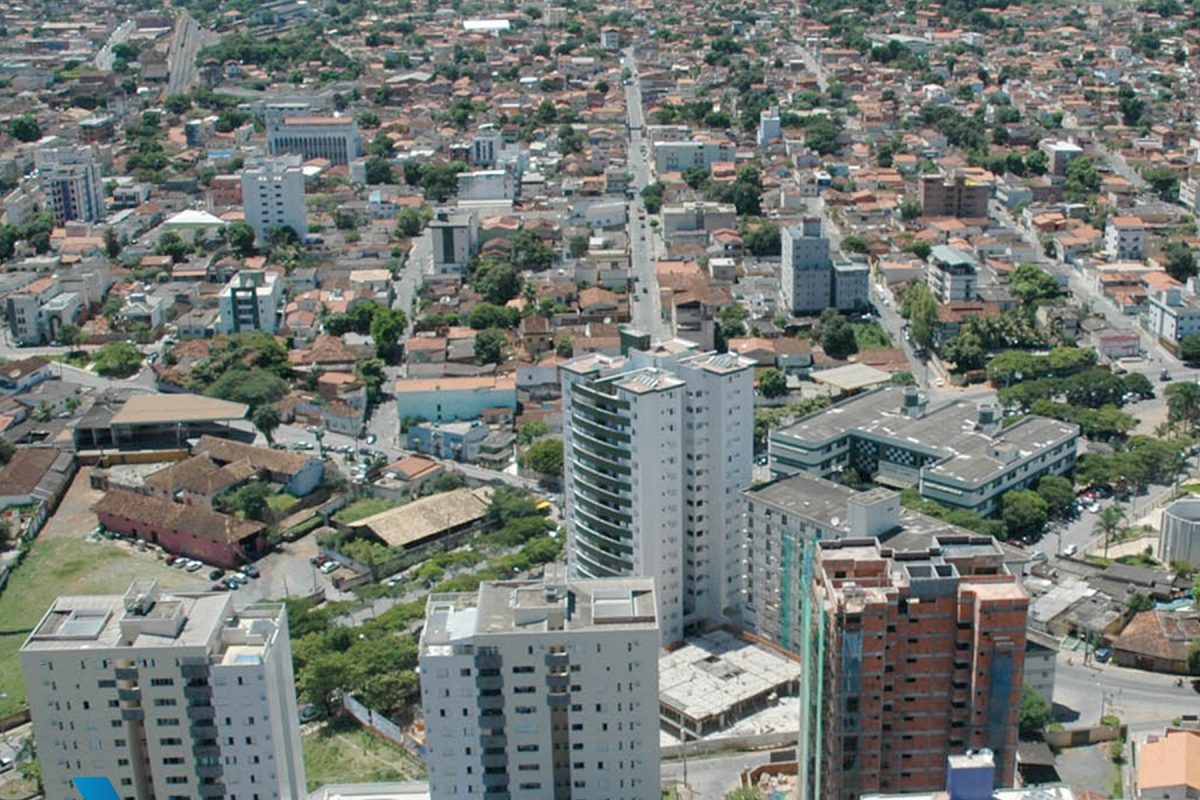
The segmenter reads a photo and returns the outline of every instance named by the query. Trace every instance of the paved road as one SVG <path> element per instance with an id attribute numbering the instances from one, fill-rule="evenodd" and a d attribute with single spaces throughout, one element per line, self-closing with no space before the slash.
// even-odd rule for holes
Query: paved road
<path id="1" fill-rule="evenodd" d="M 207 32 L 202 30 L 194 18 L 185 10 L 180 10 L 177 17 L 175 30 L 168 56 L 169 77 L 163 96 L 187 93 L 197 78 L 196 57 L 199 51 L 209 40 Z"/>
<path id="2" fill-rule="evenodd" d="M 115 58 L 113 50 L 117 45 L 126 42 L 135 28 L 133 20 L 124 20 L 113 32 L 94 58 L 94 64 L 97 69 L 103 71 L 111 71 Z"/>
<path id="3" fill-rule="evenodd" d="M 640 191 L 652 182 L 648 162 L 649 142 L 644 137 L 644 116 L 637 65 L 632 47 L 626 51 L 625 63 L 632 73 L 631 79 L 625 88 L 629 134 L 628 155 L 630 170 L 634 178 L 634 198 L 629 204 L 628 232 L 631 252 L 631 271 L 635 280 L 631 305 L 633 327 L 650 333 L 654 340 L 668 339 L 672 336 L 671 326 L 663 318 L 655 267 L 656 255 L 662 251 L 659 230 L 649 225 L 649 220 Z"/>
<path id="4" fill-rule="evenodd" d="M 1083 652 L 1064 649 L 1059 655 L 1056 667 L 1054 698 L 1056 708 L 1069 724 L 1087 725 L 1097 723 L 1103 714 L 1115 714 L 1139 731 L 1161 729 L 1176 717 L 1188 714 L 1200 714 L 1200 695 L 1187 680 L 1182 687 L 1175 686 L 1176 676 L 1147 672 L 1121 667 L 1112 663 L 1083 665 Z"/>

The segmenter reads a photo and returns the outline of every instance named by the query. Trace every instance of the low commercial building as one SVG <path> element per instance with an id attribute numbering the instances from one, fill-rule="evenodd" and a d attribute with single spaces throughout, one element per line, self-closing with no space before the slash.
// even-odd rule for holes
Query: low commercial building
<path id="1" fill-rule="evenodd" d="M 459 377 L 446 377 L 430 379 L 402 379 L 397 381 L 393 390 L 397 399 L 399 420 L 417 419 L 435 422 L 478 419 L 487 412 L 502 409 L 512 416 L 516 410 L 516 380 L 512 374 L 500 376 Z"/>
<path id="2" fill-rule="evenodd" d="M 1183 560 L 1200 570 L 1200 498 L 1190 497 L 1177 501 L 1162 511 L 1159 544 L 1159 557 L 1165 564 Z"/>
<path id="3" fill-rule="evenodd" d="M 799 663 L 774 650 L 739 637 L 723 629 L 716 629 L 708 633 L 688 639 L 685 644 L 662 655 L 658 661 L 660 721 L 663 727 L 679 738 L 690 739 L 700 738 L 729 727 L 743 718 L 774 704 L 782 697 L 795 695 L 799 685 L 800 669 Z"/>
<path id="4" fill-rule="evenodd" d="M 1119 636 L 1114 638 L 1111 645 L 1113 661 L 1118 665 L 1151 671 L 1185 675 L 1191 674 L 1189 663 L 1189 653 L 1193 642 L 1200 638 L 1200 612 L 1190 610 L 1172 611 L 1156 609 L 1137 613 L 1129 622 Z"/>
<path id="5" fill-rule="evenodd" d="M 249 408 L 243 404 L 189 394 L 136 394 L 125 397 L 122 393 L 107 393 L 99 398 L 72 431 L 76 450 L 132 449 L 165 449 L 186 447 L 188 440 L 210 434 L 223 438 L 236 437 L 239 432 L 229 427 L 229 423 L 245 419 Z"/>
<path id="6" fill-rule="evenodd" d="M 1053 702 L 1053 695 L 1057 657 L 1060 647 L 1058 639 L 1036 630 L 1030 629 L 1027 633 L 1025 659 L 1024 683 L 1032 688 L 1049 702 Z"/>
<path id="7" fill-rule="evenodd" d="M 265 527 L 260 523 L 243 520 L 231 515 L 214 512 L 199 506 L 183 504 L 153 496 L 119 489 L 109 491 L 94 507 L 100 522 L 106 529 L 160 546 L 167 552 L 225 568 L 236 568 L 258 556 L 267 545 Z"/>
<path id="8" fill-rule="evenodd" d="M 350 525 L 351 529 L 363 536 L 370 537 L 389 547 L 408 550 L 430 543 L 447 536 L 478 528 L 482 525 L 490 506 L 492 490 L 487 487 L 459 489 L 434 495 L 358 520 Z"/>
<path id="9" fill-rule="evenodd" d="M 771 433 L 768 442 L 772 476 L 779 477 L 802 472 L 826 478 L 851 468 L 864 478 L 898 488 L 917 487 L 922 496 L 952 507 L 966 508 L 986 516 L 997 509 L 1000 496 L 1009 491 L 1030 487 L 1043 475 L 1067 473 L 1075 464 L 1079 427 L 1073 424 L 1034 415 L 1004 429 L 998 408 L 956 398 L 930 408 L 914 387 L 885 386 L 850 398 Z"/>
<path id="10" fill-rule="evenodd" d="M 491 796 L 524 797 L 570 796 L 574 800 L 659 800 L 658 679 L 654 665 L 660 643 L 652 578 L 618 578 L 567 581 L 564 570 L 548 565 L 544 580 L 483 583 L 475 594 L 430 595 L 419 647 L 422 701 L 427 733 L 427 763 L 432 800 Z"/>
<path id="11" fill-rule="evenodd" d="M 474 462 L 478 460 L 481 448 L 489 433 L 489 428 L 476 420 L 444 423 L 423 423 L 411 426 L 405 435 L 408 449 L 445 460 L 465 462 Z"/>

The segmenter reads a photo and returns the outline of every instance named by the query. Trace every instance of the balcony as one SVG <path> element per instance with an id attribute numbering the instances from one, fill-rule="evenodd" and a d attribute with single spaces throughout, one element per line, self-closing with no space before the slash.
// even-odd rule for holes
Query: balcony
<path id="1" fill-rule="evenodd" d="M 198 792 L 201 797 L 208 798 L 223 798 L 227 789 L 222 783 L 202 783 L 198 788 Z"/>
<path id="2" fill-rule="evenodd" d="M 196 759 L 209 758 L 219 758 L 221 753 L 220 749 L 215 740 L 210 740 L 207 739 L 198 741 L 192 750 L 193 754 Z"/>
<path id="3" fill-rule="evenodd" d="M 215 719 L 215 709 L 210 705 L 197 705 L 188 707 L 187 712 L 188 718 L 195 721 L 203 721 Z"/>
<path id="4" fill-rule="evenodd" d="M 215 739 L 218 734 L 218 731 L 215 725 L 200 722 L 191 726 L 190 731 L 194 739 Z"/>
<path id="5" fill-rule="evenodd" d="M 114 675 L 117 680 L 124 681 L 136 681 L 138 678 L 138 670 L 134 667 L 118 667 L 114 669 Z"/>
<path id="6" fill-rule="evenodd" d="M 137 687 L 131 688 L 118 688 L 118 699 L 123 702 L 127 702 L 140 703 L 141 699 L 141 690 Z"/>
<path id="7" fill-rule="evenodd" d="M 212 697 L 212 688 L 206 684 L 193 686 L 188 686 L 184 688 L 184 696 L 189 702 L 201 704 L 206 704 Z"/>
<path id="8" fill-rule="evenodd" d="M 200 778 L 219 778 L 224 774 L 220 764 L 198 764 L 195 769 L 196 775 Z"/>
<path id="9" fill-rule="evenodd" d="M 140 708 L 123 708 L 121 711 L 121 719 L 128 722 L 142 722 L 144 719 L 144 710 Z"/>

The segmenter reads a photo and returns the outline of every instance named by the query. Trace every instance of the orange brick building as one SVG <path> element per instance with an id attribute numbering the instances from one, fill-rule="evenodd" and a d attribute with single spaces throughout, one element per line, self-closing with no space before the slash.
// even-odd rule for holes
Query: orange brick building
<path id="1" fill-rule="evenodd" d="M 819 542 L 815 548 L 812 614 L 822 614 L 824 637 L 819 699 L 811 706 L 821 717 L 819 747 L 822 757 L 820 797 L 847 800 L 871 793 L 898 793 L 943 789 L 947 756 L 987 746 L 995 753 L 997 786 L 1012 786 L 1015 772 L 1019 694 L 1024 664 L 1028 594 L 1004 566 L 1004 552 L 991 538 L 965 533 L 937 535 L 922 546 L 881 544 L 877 538 L 861 538 Z"/>

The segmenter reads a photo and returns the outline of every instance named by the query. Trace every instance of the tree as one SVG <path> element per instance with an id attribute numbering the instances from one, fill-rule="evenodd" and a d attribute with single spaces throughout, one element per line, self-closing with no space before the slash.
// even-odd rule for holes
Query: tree
<path id="1" fill-rule="evenodd" d="M 1047 299 L 1057 296 L 1059 289 L 1057 281 L 1048 273 L 1033 263 L 1022 263 L 1015 268 L 1009 278 L 1009 285 L 1011 292 L 1025 304 L 1029 304 L 1041 299 Z"/>
<path id="2" fill-rule="evenodd" d="M 827 354 L 833 358 L 844 359 L 857 352 L 857 343 L 855 338 L 853 325 L 839 312 L 835 309 L 826 309 L 821 315 L 814 334 Z"/>
<path id="3" fill-rule="evenodd" d="M 278 411 L 273 405 L 262 405 L 253 410 L 252 421 L 255 427 L 262 432 L 269 444 L 274 442 L 273 435 L 274 431 L 280 426 L 282 420 Z"/>
<path id="4" fill-rule="evenodd" d="M 906 196 L 901 202 L 899 206 L 902 221 L 913 221 L 921 217 L 923 210 L 919 201 L 915 198 Z"/>
<path id="5" fill-rule="evenodd" d="M 539 420 L 531 420 L 521 425 L 517 437 L 518 444 L 521 446 L 529 446 L 538 438 L 547 434 L 549 430 L 547 424 Z"/>
<path id="6" fill-rule="evenodd" d="M 1036 492 L 1046 502 L 1050 515 L 1057 517 L 1064 516 L 1074 503 L 1075 497 L 1072 482 L 1066 478 L 1056 475 L 1045 475 L 1037 483 Z"/>
<path id="7" fill-rule="evenodd" d="M 641 190 L 640 195 L 644 203 L 647 212 L 651 214 L 655 214 L 659 212 L 662 204 L 665 187 L 660 183 L 647 184 L 648 185 Z"/>
<path id="8" fill-rule="evenodd" d="M 370 326 L 370 334 L 375 346 L 376 354 L 386 362 L 390 363 L 398 359 L 400 354 L 399 341 L 407 326 L 407 319 L 403 311 L 386 309 L 381 306 L 373 316 Z"/>
<path id="9" fill-rule="evenodd" d="M 916 283 L 908 288 L 904 295 L 901 308 L 903 315 L 908 319 L 912 340 L 919 348 L 928 349 L 933 345 L 937 323 L 937 301 L 928 287 L 920 283 Z"/>
<path id="10" fill-rule="evenodd" d="M 805 125 L 805 145 L 821 155 L 827 155 L 834 152 L 838 149 L 838 140 L 841 134 L 841 127 L 827 116 L 817 115 L 811 115 Z"/>
<path id="11" fill-rule="evenodd" d="M 241 513 L 245 519 L 261 521 L 265 520 L 269 511 L 268 499 L 273 493 L 269 483 L 262 481 L 252 481 L 233 492 L 225 499 L 223 504 L 228 508 Z"/>
<path id="12" fill-rule="evenodd" d="M 366 183 L 370 185 L 391 184 L 395 182 L 395 176 L 389 159 L 383 156 L 376 155 L 369 157 L 365 163 L 365 175 Z"/>
<path id="13" fill-rule="evenodd" d="M 114 229 L 110 227 L 106 227 L 103 235 L 106 255 L 109 259 L 115 259 L 119 256 L 121 249 L 121 244 Z"/>
<path id="14" fill-rule="evenodd" d="M 255 254 L 255 231 L 249 224 L 242 220 L 238 220 L 228 225 L 224 230 L 226 241 L 231 249 L 238 255 L 244 258 Z"/>
<path id="15" fill-rule="evenodd" d="M 1107 559 L 1110 543 L 1115 542 L 1124 530 L 1125 524 L 1125 512 L 1120 506 L 1110 505 L 1102 510 L 1095 525 L 1095 532 L 1104 538 L 1104 554 Z"/>
<path id="16" fill-rule="evenodd" d="M 1179 356 L 1184 362 L 1193 363 L 1200 360 L 1200 334 L 1194 333 L 1184 336 L 1181 340 L 1179 346 Z"/>
<path id="17" fill-rule="evenodd" d="M 502 330 L 493 328 L 478 332 L 475 339 L 474 350 L 476 361 L 481 364 L 500 364 L 504 358 L 504 354 L 507 344 L 507 338 Z"/>
<path id="18" fill-rule="evenodd" d="M 1143 177 L 1150 186 L 1164 201 L 1173 202 L 1177 199 L 1179 183 L 1178 176 L 1172 169 L 1165 167 L 1155 167 L 1143 171 Z"/>
<path id="19" fill-rule="evenodd" d="M 1031 686 L 1027 684 L 1022 684 L 1020 692 L 1020 703 L 1018 715 L 1019 735 L 1021 739 L 1032 740 L 1040 740 L 1048 726 L 1054 721 L 1052 704 Z"/>
<path id="20" fill-rule="evenodd" d="M 374 358 L 358 361 L 355 366 L 355 374 L 364 384 L 368 402 L 372 406 L 377 403 L 382 392 L 382 387 L 387 379 L 387 375 L 384 362 L 380 359 Z"/>
<path id="21" fill-rule="evenodd" d="M 177 115 L 181 115 L 192 109 L 192 100 L 187 94 L 175 94 L 169 96 L 162 102 L 165 109 L 172 114 Z"/>
<path id="22" fill-rule="evenodd" d="M 845 237 L 842 241 L 841 246 L 843 251 L 849 253 L 865 254 L 869 252 L 869 247 L 866 241 L 862 237 L 855 235 L 851 235 Z"/>
<path id="23" fill-rule="evenodd" d="M 1134 613 L 1138 613 L 1151 610 L 1155 607 L 1152 599 L 1144 593 L 1136 592 L 1127 598 L 1127 609 Z"/>
<path id="24" fill-rule="evenodd" d="M 9 135 L 21 142 L 33 142 L 42 138 L 42 131 L 36 118 L 32 114 L 26 113 L 13 119 L 10 123 L 8 129 Z"/>
<path id="25" fill-rule="evenodd" d="M 1005 493 L 1001 499 L 1001 517 L 1004 523 L 1006 532 L 1009 538 L 1033 539 L 1040 535 L 1047 521 L 1049 509 L 1046 501 L 1036 492 L 1028 490 L 1018 490 Z"/>
<path id="26" fill-rule="evenodd" d="M 759 390 L 763 397 L 768 398 L 773 398 L 786 395 L 787 391 L 787 385 L 786 378 L 780 370 L 776 368 L 768 368 L 763 370 L 759 377 Z"/>
<path id="27" fill-rule="evenodd" d="M 1200 386 L 1190 381 L 1177 381 L 1168 385 L 1165 390 L 1168 407 L 1168 421 L 1175 425 L 1181 425 L 1189 432 L 1195 428 L 1200 418 Z"/>
<path id="28" fill-rule="evenodd" d="M 1143 373 L 1131 372 L 1123 377 L 1122 382 L 1126 393 L 1131 393 L 1142 399 L 1152 399 L 1155 395 L 1153 384 Z M 1197 346 L 1200 347 L 1200 342 L 1197 342 Z"/>
<path id="29" fill-rule="evenodd" d="M 766 796 L 761 790 L 756 787 L 751 786 L 749 787 L 740 787 L 724 796 L 724 800 L 767 800 Z"/>
<path id="30" fill-rule="evenodd" d="M 578 259 L 582 257 L 588 252 L 589 246 L 587 237 L 582 235 L 576 235 L 570 239 L 568 247 L 571 258 Z"/>
<path id="31" fill-rule="evenodd" d="M 1195 257 L 1188 245 L 1182 242 L 1169 242 L 1163 250 L 1163 261 L 1165 270 L 1175 279 L 1184 282 L 1197 274 L 1197 266 Z"/>
<path id="32" fill-rule="evenodd" d="M 411 208 L 404 208 L 397 214 L 397 226 L 396 231 L 398 235 L 408 238 L 417 236 L 423 228 L 424 222 L 419 212 Z"/>
<path id="33" fill-rule="evenodd" d="M 97 374 L 106 377 L 122 379 L 127 378 L 138 372 L 142 362 L 142 355 L 133 344 L 126 342 L 115 342 L 104 345 L 93 354 L 93 361 Z"/>
<path id="34" fill-rule="evenodd" d="M 179 235 L 173 231 L 166 231 L 160 238 L 154 253 L 158 255 L 167 255 L 171 257 L 173 263 L 179 263 L 185 260 L 193 250 L 193 246 L 182 240 Z"/>
<path id="35" fill-rule="evenodd" d="M 512 266 L 518 273 L 528 271 L 540 272 L 549 269 L 553 264 L 556 256 L 554 251 L 542 241 L 541 237 L 531 230 L 521 230 L 512 240 L 512 248 L 510 258 Z"/>
<path id="36" fill-rule="evenodd" d="M 515 328 L 520 320 L 520 313 L 515 309 L 484 302 L 475 306 L 468 315 L 467 322 L 470 327 L 476 330 L 485 330 L 490 328 L 503 329 Z"/>
<path id="37" fill-rule="evenodd" d="M 520 294 L 521 286 L 521 279 L 516 269 L 512 263 L 490 259 L 480 261 L 471 278 L 472 285 L 490 304 L 503 305 Z"/>
<path id="38" fill-rule="evenodd" d="M 57 339 L 64 345 L 72 349 L 70 352 L 74 352 L 83 341 L 84 337 L 80 327 L 72 323 L 68 323 L 60 327 Z"/>
<path id="39" fill-rule="evenodd" d="M 542 475 L 556 477 L 561 476 L 563 469 L 563 444 L 562 439 L 555 437 L 541 439 L 534 443 L 525 454 L 524 458 L 525 466 L 532 471 Z"/>
<path id="40" fill-rule="evenodd" d="M 745 247 L 753 256 L 778 256 L 781 252 L 781 236 L 779 228 L 775 223 L 768 221 L 762 221 L 751 226 L 747 226 L 742 234 Z"/>

